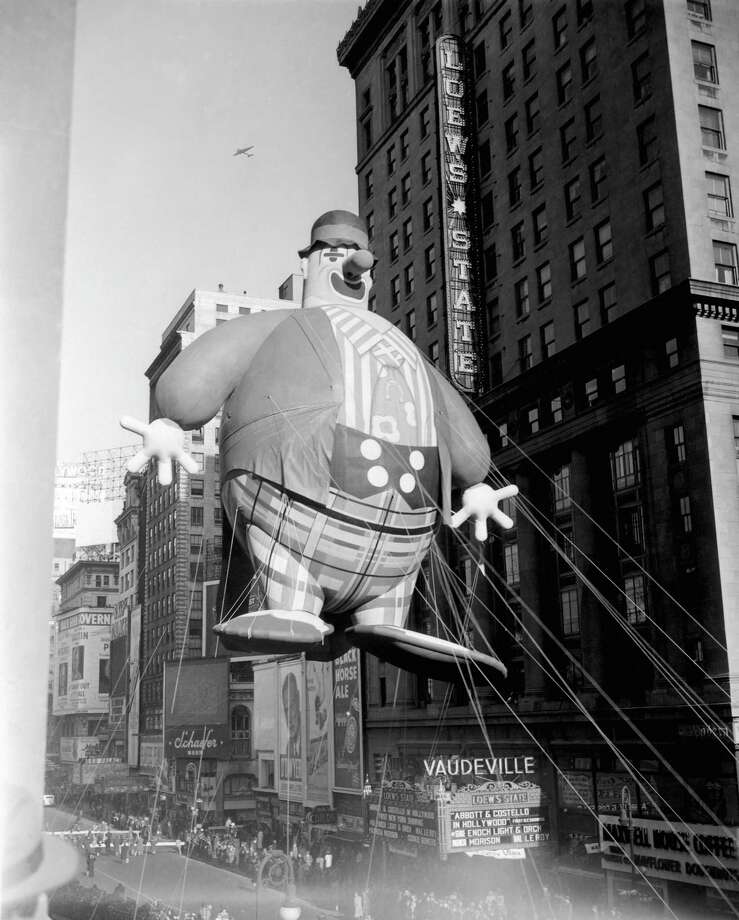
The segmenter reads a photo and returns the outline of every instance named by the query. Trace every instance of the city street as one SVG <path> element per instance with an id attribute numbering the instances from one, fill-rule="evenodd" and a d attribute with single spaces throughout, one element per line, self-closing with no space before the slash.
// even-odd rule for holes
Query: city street
<path id="1" fill-rule="evenodd" d="M 78 881 L 87 887 L 94 885 L 111 894 L 119 883 L 124 886 L 126 897 L 140 904 L 158 902 L 180 914 L 187 912 L 199 913 L 202 904 L 211 904 L 213 919 L 224 907 L 233 920 L 266 920 L 277 916 L 284 895 L 266 888 L 261 889 L 258 897 L 252 882 L 240 874 L 168 851 L 134 857 L 126 864 L 114 855 L 99 855 L 96 861 L 93 880 L 86 876 L 82 856 Z M 45 808 L 46 827 L 50 831 L 70 830 L 75 816 L 55 808 Z M 335 915 L 301 900 L 302 916 L 308 920 Z M 78 829 L 91 828 L 94 823 L 85 817 L 78 820 Z"/>

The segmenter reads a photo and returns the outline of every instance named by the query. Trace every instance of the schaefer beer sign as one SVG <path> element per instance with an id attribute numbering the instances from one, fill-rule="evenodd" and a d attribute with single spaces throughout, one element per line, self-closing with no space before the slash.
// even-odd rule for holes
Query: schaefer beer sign
<path id="1" fill-rule="evenodd" d="M 168 758 L 186 757 L 191 758 L 223 758 L 229 754 L 228 735 L 225 725 L 200 725 L 198 726 L 181 726 L 166 730 L 165 742 Z"/>
<path id="2" fill-rule="evenodd" d="M 442 225 L 446 307 L 450 360 L 449 372 L 455 384 L 463 390 L 476 392 L 480 385 L 479 360 L 478 356 L 479 320 L 477 285 L 477 260 L 473 243 L 474 231 L 467 208 L 467 198 L 473 196 L 472 158 L 468 152 L 470 120 L 465 85 L 465 69 L 462 42 L 454 36 L 441 36 L 437 42 L 436 49 L 440 152 L 442 176 Z"/>

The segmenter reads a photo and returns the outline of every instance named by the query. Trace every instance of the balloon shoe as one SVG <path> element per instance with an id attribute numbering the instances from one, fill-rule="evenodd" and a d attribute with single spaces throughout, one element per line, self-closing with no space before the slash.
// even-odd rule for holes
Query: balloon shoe
<path id="1" fill-rule="evenodd" d="M 345 634 L 351 644 L 397 667 L 443 681 L 471 681 L 476 684 L 498 683 L 507 676 L 506 668 L 498 658 L 447 640 L 392 625 L 360 625 L 346 627 Z"/>
<path id="2" fill-rule="evenodd" d="M 258 654 L 285 654 L 291 652 L 320 653 L 324 644 L 334 632 L 334 627 L 313 614 L 302 611 L 276 610 L 264 610 L 238 616 L 215 625 L 213 629 L 227 648 L 232 651 L 243 651 Z"/>

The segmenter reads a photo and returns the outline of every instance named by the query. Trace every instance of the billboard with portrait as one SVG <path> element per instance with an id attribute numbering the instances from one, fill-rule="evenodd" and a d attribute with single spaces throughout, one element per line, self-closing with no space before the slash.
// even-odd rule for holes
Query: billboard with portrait
<path id="1" fill-rule="evenodd" d="M 52 713 L 56 715 L 78 712 L 107 713 L 109 709 L 110 673 L 111 611 L 83 608 L 68 614 L 61 614 L 56 618 L 57 630 L 54 652 L 56 676 L 53 687 Z"/>
<path id="2" fill-rule="evenodd" d="M 306 670 L 305 717 L 306 723 L 307 745 L 306 768 L 306 803 L 313 805 L 326 805 L 330 803 L 329 788 L 329 727 L 331 723 L 332 706 L 331 662 L 306 661 Z"/>
<path id="3" fill-rule="evenodd" d="M 278 663 L 278 754 L 279 798 L 302 799 L 304 790 L 305 734 L 305 720 L 303 716 L 303 662 L 292 660 Z"/>

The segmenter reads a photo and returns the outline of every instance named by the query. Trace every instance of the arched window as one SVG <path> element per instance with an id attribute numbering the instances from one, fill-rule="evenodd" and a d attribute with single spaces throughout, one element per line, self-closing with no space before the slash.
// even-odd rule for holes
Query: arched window
<path id="1" fill-rule="evenodd" d="M 231 737 L 232 741 L 241 741 L 239 746 L 242 750 L 238 752 L 244 754 L 248 753 L 250 742 L 250 714 L 248 708 L 242 705 L 237 705 L 232 709 L 231 716 Z"/>

